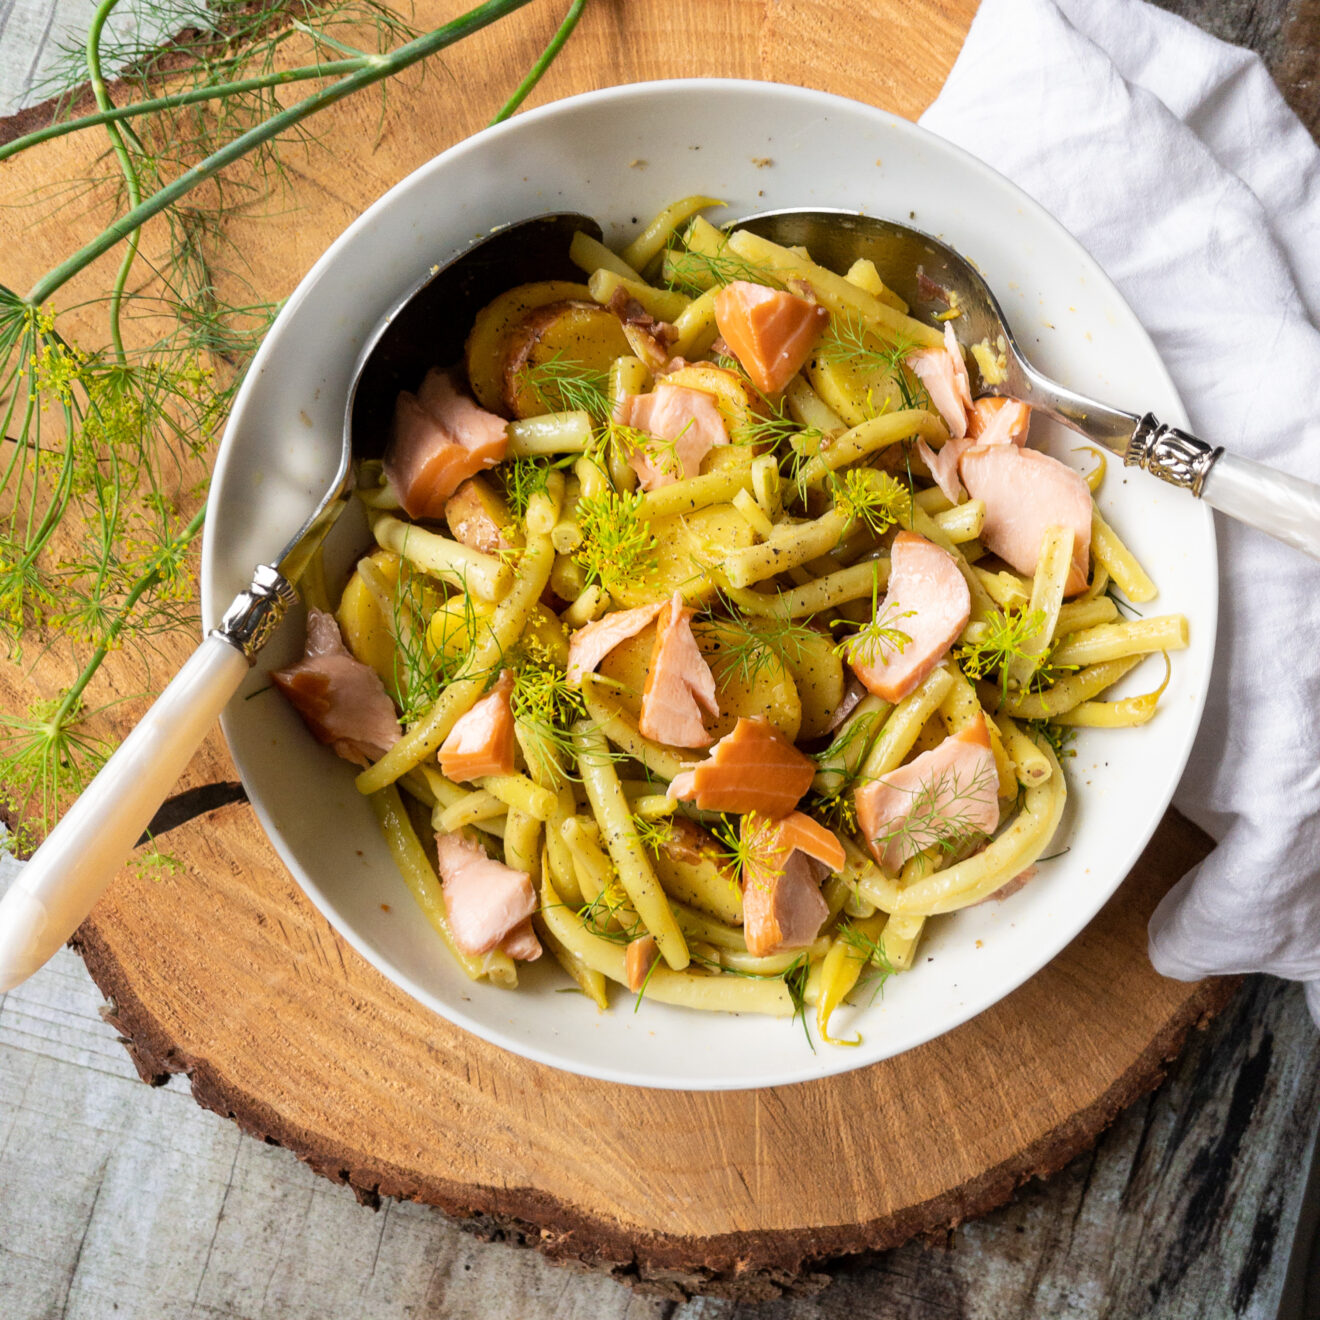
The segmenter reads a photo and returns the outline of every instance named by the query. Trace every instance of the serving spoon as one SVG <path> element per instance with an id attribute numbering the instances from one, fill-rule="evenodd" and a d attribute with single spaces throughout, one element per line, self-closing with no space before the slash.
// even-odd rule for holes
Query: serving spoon
<path id="1" fill-rule="evenodd" d="M 430 367 L 460 360 L 467 332 L 478 310 L 513 285 L 535 280 L 583 278 L 568 256 L 572 235 L 580 230 L 599 240 L 600 226 L 585 216 L 558 212 L 512 224 L 474 242 L 443 267 L 428 269 L 420 282 L 375 325 L 357 359 L 350 384 L 336 473 L 310 515 L 273 561 L 257 567 L 250 583 L 26 864 L 0 903 L 0 994 L 27 979 L 67 941 L 114 877 L 297 595 L 295 588 L 353 492 L 353 461 L 381 457 L 399 391 L 416 387 Z"/>
<path id="2" fill-rule="evenodd" d="M 1208 503 L 1222 513 L 1320 559 L 1320 486 L 1210 445 L 1183 430 L 1160 423 L 1150 412 L 1139 416 L 1065 388 L 1032 366 L 1020 349 L 990 288 L 969 262 L 941 240 L 900 223 L 845 211 L 823 209 L 763 211 L 736 224 L 783 246 L 804 245 L 814 261 L 833 270 L 846 270 L 857 258 L 869 258 L 918 319 L 949 310 L 951 294 L 956 301 L 958 338 L 968 346 L 984 341 L 1006 358 L 1002 380 L 985 381 L 974 359 L 968 363 L 974 394 L 1002 395 L 1023 401 L 1121 457 L 1125 465 L 1138 467 Z"/>

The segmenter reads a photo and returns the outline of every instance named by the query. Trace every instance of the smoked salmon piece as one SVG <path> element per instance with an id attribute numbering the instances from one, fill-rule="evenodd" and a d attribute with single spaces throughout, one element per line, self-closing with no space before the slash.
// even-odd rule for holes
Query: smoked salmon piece
<path id="1" fill-rule="evenodd" d="M 384 473 L 410 518 L 442 518 L 447 500 L 464 480 L 495 465 L 506 456 L 508 440 L 506 420 L 484 410 L 460 391 L 452 373 L 433 369 L 427 375 L 417 395 L 404 391 L 397 399 L 392 435 L 384 455 Z"/>
<path id="2" fill-rule="evenodd" d="M 511 930 L 499 943 L 498 949 L 514 960 L 533 961 L 541 956 L 542 948 L 529 917 Z"/>
<path id="3" fill-rule="evenodd" d="M 503 670 L 495 686 L 457 720 L 438 752 L 441 772 L 455 782 L 471 781 L 485 776 L 513 774 L 515 769 L 515 732 L 510 700 L 514 683 L 512 671 Z"/>
<path id="4" fill-rule="evenodd" d="M 489 857 L 481 847 L 459 834 L 440 834 L 436 840 L 438 869 L 443 889 L 446 913 L 456 946 L 466 954 L 477 957 L 502 944 L 511 957 L 535 958 L 541 951 L 528 920 L 536 907 L 536 898 L 529 874 L 515 870 Z"/>
<path id="5" fill-rule="evenodd" d="M 998 777 L 985 721 L 983 717 L 897 769 L 855 789 L 854 796 L 859 827 L 876 861 L 891 875 L 897 874 L 906 860 L 930 847 L 943 843 L 955 846 L 983 834 L 989 835 L 999 822 Z"/>
<path id="6" fill-rule="evenodd" d="M 296 709 L 318 741 L 331 747 L 337 755 L 364 767 L 381 758 L 402 736 L 393 704 L 376 672 L 355 658 L 346 647 L 334 616 L 312 608 L 308 613 L 304 659 L 294 665 L 271 673 L 271 679 Z"/>
<path id="7" fill-rule="evenodd" d="M 658 947 L 653 935 L 647 934 L 629 942 L 626 949 L 625 964 L 628 988 L 635 993 L 640 992 L 646 983 L 647 978 L 658 957 Z"/>
<path id="8" fill-rule="evenodd" d="M 953 333 L 951 323 L 945 322 L 945 348 L 924 348 L 908 354 L 903 360 L 923 384 L 934 406 L 947 424 L 951 438 L 960 439 L 968 434 L 968 413 L 973 407 L 968 376 L 961 349 Z"/>
<path id="9" fill-rule="evenodd" d="M 966 438 L 949 438 L 938 451 L 932 449 L 924 438 L 918 438 L 916 448 L 943 494 L 954 504 L 959 504 L 963 491 L 959 475 L 959 464 L 962 456 L 973 444 Z"/>
<path id="10" fill-rule="evenodd" d="M 970 615 L 970 591 L 951 554 L 914 532 L 900 531 L 893 540 L 888 591 L 879 614 L 886 623 L 910 638 L 900 649 L 887 646 L 873 647 L 869 653 L 854 648 L 848 656 L 852 669 L 869 691 L 889 702 L 897 702 L 915 689 L 934 670 L 965 626 Z"/>
<path id="11" fill-rule="evenodd" d="M 728 444 L 728 433 L 712 396 L 704 391 L 661 383 L 649 394 L 623 396 L 615 407 L 615 419 L 623 425 L 654 438 L 656 443 L 629 447 L 627 461 L 634 471 L 643 490 L 649 491 L 698 474 L 703 460 L 714 446 Z"/>
<path id="12" fill-rule="evenodd" d="M 740 836 L 748 854 L 743 869 L 744 936 L 750 953 L 759 957 L 808 945 L 816 938 L 830 911 L 819 889 L 822 879 L 844 865 L 845 853 L 836 836 L 804 813 L 794 812 L 778 821 L 770 821 L 752 812 L 741 817 Z"/>
<path id="13" fill-rule="evenodd" d="M 962 457 L 960 468 L 963 482 L 972 497 L 984 501 L 986 509 L 980 541 L 1018 572 L 1030 576 L 1036 569 L 1042 537 L 1050 526 L 1072 527 L 1074 535 L 1072 565 L 1064 595 L 1073 595 L 1085 589 L 1088 577 L 1092 508 L 1091 494 L 1085 479 L 1066 465 L 1039 451 L 1001 444 L 978 445 Z"/>
<path id="14" fill-rule="evenodd" d="M 719 333 L 758 389 L 766 395 L 782 391 L 808 358 L 828 323 L 828 311 L 819 304 L 784 290 L 776 290 L 748 281 L 733 281 L 716 295 L 714 309 Z"/>
<path id="15" fill-rule="evenodd" d="M 968 437 L 981 445 L 1012 443 L 1021 446 L 1026 443 L 1030 421 L 1030 407 L 1019 400 L 1004 397 L 984 396 L 977 399 L 968 418 Z"/>
<path id="16" fill-rule="evenodd" d="M 675 777 L 668 789 L 671 798 L 693 802 L 699 809 L 735 813 L 756 813 L 768 819 L 777 819 L 791 813 L 810 786 L 817 767 L 815 762 L 792 745 L 783 733 L 763 719 L 739 717 L 734 729 L 715 745 L 706 761 Z"/>
<path id="17" fill-rule="evenodd" d="M 675 591 L 672 599 L 661 607 L 657 619 L 656 637 L 642 695 L 639 729 L 644 736 L 672 746 L 685 747 L 704 747 L 712 742 L 702 720 L 702 711 L 712 717 L 720 714 L 714 677 L 693 636 L 690 624 L 696 610 L 683 606 L 681 592 Z"/>
<path id="18" fill-rule="evenodd" d="M 566 673 L 569 685 L 580 686 L 584 676 L 594 671 L 607 654 L 624 641 L 638 634 L 654 620 L 662 608 L 662 602 L 630 609 L 614 611 L 574 631 L 570 637 Z"/>

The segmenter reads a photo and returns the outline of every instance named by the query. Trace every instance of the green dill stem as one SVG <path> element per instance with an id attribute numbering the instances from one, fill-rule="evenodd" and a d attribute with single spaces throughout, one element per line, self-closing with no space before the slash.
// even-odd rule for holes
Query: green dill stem
<path id="1" fill-rule="evenodd" d="M 520 106 L 536 85 L 557 56 L 576 26 L 586 4 L 586 0 L 573 0 L 565 18 L 540 57 L 514 92 L 490 122 L 492 126 L 509 118 Z"/>
<path id="2" fill-rule="evenodd" d="M 26 301 L 39 306 L 89 264 L 171 204 L 256 147 L 325 108 L 370 85 L 399 72 L 528 4 L 531 0 L 487 0 L 482 5 L 385 55 L 366 58 L 362 69 L 322 89 L 232 140 L 119 218 L 84 247 L 46 274 L 31 290 Z"/>
<path id="3" fill-rule="evenodd" d="M 125 598 L 117 616 L 78 677 L 65 694 L 49 723 L 58 728 L 75 708 L 88 683 L 112 648 L 138 601 L 159 579 L 158 569 L 143 575 Z M 193 540 L 203 525 L 206 510 L 204 505 L 194 516 L 177 539 L 179 544 L 186 545 Z"/>
<path id="4" fill-rule="evenodd" d="M 90 128 L 169 110 L 212 99 L 219 99 L 297 82 L 349 74 L 373 65 L 376 57 L 364 55 L 354 58 L 303 66 L 225 83 L 202 86 L 121 106 L 107 106 L 104 110 L 56 123 L 34 131 L 0 147 L 0 162 L 46 141 Z"/>
<path id="5" fill-rule="evenodd" d="M 103 27 L 119 0 L 102 0 L 93 16 L 86 43 L 86 57 L 91 87 L 99 109 L 103 111 L 112 106 L 103 74 L 100 53 L 100 43 Z M 137 253 L 137 230 L 127 236 L 127 247 L 112 290 L 109 308 L 109 327 L 116 358 L 122 365 L 127 360 L 121 333 L 121 308 L 128 277 Z M 118 124 L 108 122 L 106 129 L 125 180 L 130 210 L 141 204 L 141 183 Z"/>

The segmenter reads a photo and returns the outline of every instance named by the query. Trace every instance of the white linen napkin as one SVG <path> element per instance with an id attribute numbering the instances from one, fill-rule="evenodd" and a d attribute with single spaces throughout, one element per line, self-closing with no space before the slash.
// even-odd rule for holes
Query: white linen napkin
<path id="1" fill-rule="evenodd" d="M 1137 0 L 984 0 L 945 88 L 920 122 L 989 162 L 1041 202 L 1083 243 L 1117 284 L 1154 339 L 1185 401 L 1195 431 L 1209 442 L 1320 482 L 1320 150 L 1283 101 L 1258 58 Z M 1320 564 L 1217 514 L 1222 601 L 1214 675 L 1204 720 L 1174 804 L 1218 840 L 1216 850 L 1165 897 L 1150 922 L 1149 954 L 1158 972 L 1179 979 L 1258 970 L 1305 982 L 1312 1017 L 1320 1019 Z"/>

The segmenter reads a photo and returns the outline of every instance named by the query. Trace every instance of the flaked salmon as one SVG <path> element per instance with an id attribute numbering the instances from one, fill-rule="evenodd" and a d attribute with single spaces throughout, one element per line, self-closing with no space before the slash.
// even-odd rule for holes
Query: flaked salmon
<path id="1" fill-rule="evenodd" d="M 494 687 L 457 720 L 438 752 L 441 772 L 454 782 L 468 782 L 484 776 L 513 774 L 515 769 L 515 731 L 511 705 L 514 677 L 511 671 L 504 669 Z"/>
<path id="2" fill-rule="evenodd" d="M 1026 443 L 1030 422 L 1030 407 L 1022 401 L 1004 397 L 984 396 L 977 399 L 968 418 L 968 437 L 979 444 L 1004 444 L 1011 443 L 1021 446 Z"/>
<path id="3" fill-rule="evenodd" d="M 889 702 L 896 702 L 914 690 L 943 658 L 968 621 L 971 603 L 969 589 L 951 554 L 914 532 L 900 531 L 893 540 L 888 591 L 880 611 L 880 620 L 909 638 L 902 646 L 874 645 L 869 651 L 853 648 L 848 658 L 853 670 L 869 691 Z"/>
<path id="4" fill-rule="evenodd" d="M 713 746 L 708 760 L 675 777 L 667 791 L 674 799 L 693 802 L 699 809 L 735 813 L 756 813 L 768 819 L 777 819 L 791 812 L 810 786 L 817 767 L 815 762 L 797 749 L 782 732 L 763 719 L 740 717 L 733 730 Z"/>
<path id="5" fill-rule="evenodd" d="M 941 491 L 952 504 L 960 503 L 963 490 L 959 475 L 959 464 L 963 454 L 971 447 L 972 441 L 966 438 L 949 438 L 939 450 L 933 450 L 924 438 L 918 438 L 916 446 L 918 452 Z"/>
<path id="6" fill-rule="evenodd" d="M 973 408 L 968 375 L 964 359 L 950 323 L 945 322 L 945 348 L 922 348 L 906 355 L 904 361 L 924 386 L 934 406 L 947 425 L 951 438 L 960 439 L 968 434 L 968 412 Z"/>
<path id="7" fill-rule="evenodd" d="M 446 502 L 464 480 L 504 459 L 507 451 L 507 425 L 504 419 L 483 409 L 460 390 L 452 372 L 431 369 L 417 394 L 402 391 L 397 400 L 392 434 L 384 456 L 384 472 L 409 517 L 438 519 L 444 515 Z"/>
<path id="8" fill-rule="evenodd" d="M 566 672 L 569 685 L 580 686 L 584 676 L 594 671 L 608 653 L 621 643 L 644 630 L 658 615 L 662 607 L 662 602 L 630 609 L 614 611 L 574 631 L 570 637 Z"/>
<path id="9" fill-rule="evenodd" d="M 377 673 L 348 652 L 334 616 L 312 608 L 308 612 L 304 658 L 296 664 L 271 673 L 271 679 L 293 705 L 318 741 L 331 747 L 337 755 L 364 767 L 383 756 L 402 736 L 395 709 Z"/>
<path id="10" fill-rule="evenodd" d="M 928 848 L 939 846 L 952 851 L 963 844 L 993 831 L 999 822 L 998 777 L 986 725 L 983 717 L 897 769 L 855 789 L 854 796 L 859 826 L 872 853 L 885 871 L 896 875 L 905 861 Z"/>
<path id="11" fill-rule="evenodd" d="M 815 820 L 797 811 L 775 822 L 750 812 L 742 817 L 739 834 L 746 855 L 743 868 L 743 931 L 749 952 L 758 957 L 811 944 L 830 912 L 819 887 L 824 877 L 844 865 L 845 853 L 836 836 Z"/>
<path id="12" fill-rule="evenodd" d="M 816 302 L 787 291 L 771 289 L 749 281 L 732 281 L 715 296 L 715 317 L 720 335 L 758 389 L 767 395 L 781 392 L 806 362 L 828 323 L 828 312 Z"/>
<path id="13" fill-rule="evenodd" d="M 664 604 L 658 614 L 656 635 L 642 696 L 639 727 L 644 736 L 672 746 L 685 747 L 705 747 L 712 741 L 702 720 L 702 710 L 711 718 L 720 714 L 714 677 L 693 636 L 690 624 L 695 610 L 682 604 L 682 593 L 676 590 L 672 599 Z"/>
<path id="14" fill-rule="evenodd" d="M 642 990 L 658 957 L 658 947 L 653 935 L 647 934 L 628 942 L 625 955 L 625 966 L 628 988 L 635 993 Z"/>
<path id="15" fill-rule="evenodd" d="M 1073 595 L 1085 589 L 1088 577 L 1092 508 L 1091 493 L 1084 477 L 1066 465 L 1039 451 L 1001 444 L 985 446 L 979 444 L 963 456 L 960 467 L 963 482 L 972 497 L 984 501 L 986 509 L 980 540 L 1020 574 L 1034 575 L 1044 532 L 1051 526 L 1071 527 L 1074 534 L 1072 565 L 1064 595 Z"/>
<path id="16" fill-rule="evenodd" d="M 512 957 L 536 957 L 541 952 L 538 940 L 534 954 L 530 947 L 535 938 L 528 920 L 536 908 L 536 897 L 529 875 L 490 858 L 480 846 L 459 834 L 439 834 L 436 839 L 438 869 L 441 880 L 447 917 L 455 944 L 467 955 L 477 957 L 508 941 L 504 949 Z M 528 922 L 529 941 L 521 930 Z"/>
<path id="17" fill-rule="evenodd" d="M 698 474 L 703 460 L 714 446 L 728 443 L 728 434 L 713 397 L 707 392 L 661 382 L 650 394 L 626 395 L 616 404 L 615 419 L 625 426 L 650 436 L 654 443 L 628 446 L 627 461 L 634 471 L 643 490 L 649 491 Z"/>
<path id="18" fill-rule="evenodd" d="M 498 944 L 499 950 L 515 960 L 533 961 L 541 956 L 542 947 L 529 917 L 513 928 Z"/>

